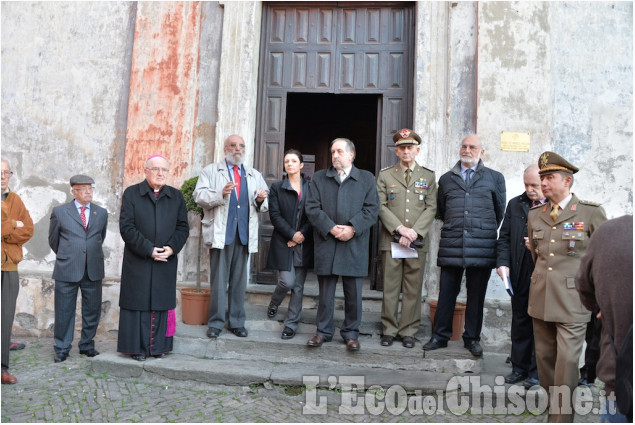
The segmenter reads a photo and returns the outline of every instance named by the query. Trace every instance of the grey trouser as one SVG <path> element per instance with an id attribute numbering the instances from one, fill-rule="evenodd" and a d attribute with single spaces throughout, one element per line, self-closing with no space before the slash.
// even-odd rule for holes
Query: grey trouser
<path id="1" fill-rule="evenodd" d="M 280 271 L 280 279 L 271 297 L 271 301 L 274 305 L 279 306 L 290 289 L 291 293 L 289 303 L 287 316 L 284 325 L 296 331 L 301 318 L 302 308 L 303 290 L 308 268 L 302 267 L 292 267 L 290 271 Z"/>
<path id="2" fill-rule="evenodd" d="M 244 300 L 247 282 L 247 261 L 249 257 L 247 246 L 241 244 L 237 236 L 231 245 L 227 245 L 222 249 L 210 249 L 210 285 L 211 291 L 209 311 L 208 327 L 212 327 L 220 329 L 224 327 L 226 315 L 226 303 L 227 308 L 228 329 L 244 327 L 246 318 Z M 228 296 L 228 304 L 226 298 Z"/>
<path id="3" fill-rule="evenodd" d="M 19 277 L 17 271 L 2 271 L 1 274 L 1 323 L 1 367 L 3 372 L 9 369 L 9 352 L 12 329 L 15 314 L 17 297 L 19 290 Z"/>
<path id="4" fill-rule="evenodd" d="M 55 280 L 55 313 L 54 336 L 54 349 L 56 353 L 69 353 L 73 339 L 75 324 L 75 315 L 77 303 L 77 292 L 81 289 L 82 328 L 80 341 L 78 345 L 80 350 L 89 350 L 95 347 L 94 341 L 101 315 L 102 289 L 102 280 L 91 281 L 85 271 L 83 278 L 78 282 L 67 282 Z"/>
<path id="5" fill-rule="evenodd" d="M 342 282 L 345 301 L 345 317 L 340 330 L 340 334 L 343 339 L 357 339 L 359 335 L 359 326 L 361 322 L 362 312 L 362 278 L 358 277 L 342 276 Z M 334 299 L 336 287 L 338 279 L 338 275 L 318 275 L 319 289 L 319 302 L 317 314 L 317 335 L 324 337 L 327 341 L 331 341 L 333 337 L 335 328 L 333 319 L 334 309 Z"/>

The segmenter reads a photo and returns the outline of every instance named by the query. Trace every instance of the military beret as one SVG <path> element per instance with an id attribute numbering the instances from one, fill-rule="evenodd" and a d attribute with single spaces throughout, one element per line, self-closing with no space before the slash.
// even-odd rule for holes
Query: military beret
<path id="1" fill-rule="evenodd" d="M 547 151 L 541 154 L 538 161 L 539 170 L 539 174 L 542 175 L 551 173 L 561 171 L 569 173 L 574 174 L 579 171 L 579 168 L 573 165 L 556 153 Z"/>
<path id="2" fill-rule="evenodd" d="M 70 186 L 88 184 L 92 185 L 96 183 L 95 182 L 91 177 L 84 175 L 78 174 L 80 175 L 75 175 L 70 178 Z"/>
<path id="3" fill-rule="evenodd" d="M 421 143 L 421 139 L 419 135 L 413 131 L 405 128 L 400 130 L 393 135 L 393 140 L 395 147 L 411 145 L 419 146 Z"/>

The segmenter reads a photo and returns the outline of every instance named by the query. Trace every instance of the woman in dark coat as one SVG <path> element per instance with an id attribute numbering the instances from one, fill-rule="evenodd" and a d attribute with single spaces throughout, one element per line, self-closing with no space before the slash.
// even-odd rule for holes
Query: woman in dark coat
<path id="1" fill-rule="evenodd" d="M 276 269 L 280 271 L 280 278 L 272 296 L 267 313 L 269 318 L 275 317 L 279 306 L 290 289 L 291 293 L 282 339 L 290 339 L 294 337 L 301 317 L 303 292 L 304 284 L 308 269 L 313 266 L 313 248 L 312 229 L 304 211 L 304 206 L 309 184 L 301 173 L 304 164 L 302 155 L 299 151 L 292 149 L 286 152 L 284 158 L 284 166 L 287 177 L 271 186 L 269 196 L 269 210 L 270 220 L 274 227 L 267 260 L 267 269 Z"/>
<path id="2" fill-rule="evenodd" d="M 185 203 L 183 196 L 179 190 L 165 184 L 168 170 L 168 161 L 161 156 L 155 155 L 147 160 L 145 166 L 146 180 L 127 188 L 123 194 L 119 225 L 122 238 L 125 244 L 123 262 L 119 305 L 120 311 L 117 351 L 131 355 L 136 360 L 143 361 L 148 356 L 161 357 L 172 350 L 172 337 L 176 323 L 173 310 L 176 305 L 176 289 L 177 255 L 183 247 L 189 235 L 189 228 Z"/>

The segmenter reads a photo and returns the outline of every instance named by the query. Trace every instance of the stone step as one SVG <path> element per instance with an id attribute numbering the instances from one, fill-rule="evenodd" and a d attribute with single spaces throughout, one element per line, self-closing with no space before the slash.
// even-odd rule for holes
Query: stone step
<path id="1" fill-rule="evenodd" d="M 270 301 L 271 295 L 275 289 L 275 285 L 269 285 L 253 283 L 248 283 L 246 290 L 246 302 L 253 305 L 267 306 Z M 381 312 L 381 308 L 383 292 L 370 289 L 370 280 L 364 279 L 362 294 L 362 310 L 365 312 Z M 319 289 L 316 275 L 309 273 L 305 282 L 303 294 L 303 309 L 317 309 Z M 340 280 L 337 285 L 335 296 L 335 310 L 344 310 L 344 296 Z M 289 294 L 282 304 L 288 305 Z"/>
<path id="2" fill-rule="evenodd" d="M 118 353 L 105 353 L 92 359 L 92 369 L 95 374 L 108 374 L 108 376 L 163 385 L 174 385 L 205 389 L 205 384 L 237 386 L 261 385 L 310 386 L 333 389 L 341 387 L 340 382 L 347 377 L 362 378 L 364 387 L 368 388 L 375 385 L 387 388 L 393 385 L 399 385 L 407 391 L 421 391 L 421 394 L 434 394 L 438 391 L 446 391 L 449 380 L 455 375 L 451 373 L 444 373 L 404 370 L 397 370 L 339 365 L 335 366 L 318 364 L 307 359 L 302 363 L 277 363 L 260 360 L 210 359 L 205 360 L 182 354 L 172 354 L 162 359 L 151 358 L 144 362 L 139 362 Z"/>
<path id="3" fill-rule="evenodd" d="M 306 343 L 315 333 L 317 298 L 317 280 L 308 280 L 305 291 L 305 300 L 302 318 L 294 338 L 290 340 L 281 340 L 288 300 L 282 303 L 274 320 L 267 318 L 266 309 L 274 286 L 250 284 L 247 293 L 246 309 L 248 337 L 238 338 L 225 329 L 217 339 L 209 339 L 206 335 L 207 327 L 178 323 L 174 341 L 173 353 L 162 359 L 149 358 L 146 362 L 137 362 L 129 356 L 117 353 L 105 353 L 93 359 L 92 366 L 95 373 L 159 383 L 171 382 L 189 386 L 211 384 L 234 385 L 275 385 L 332 387 L 338 384 L 343 376 L 363 378 L 365 388 L 375 384 L 384 387 L 399 385 L 408 390 L 416 390 L 428 395 L 447 388 L 448 379 L 458 374 L 480 374 L 483 367 L 483 360 L 472 356 L 463 346 L 462 341 L 450 341 L 448 348 L 425 353 L 421 347 L 430 337 L 430 321 L 425 315 L 416 336 L 417 343 L 413 349 L 404 348 L 399 340 L 390 347 L 382 347 L 379 342 L 381 334 L 381 292 L 364 290 L 364 310 L 360 327 L 360 352 L 348 352 L 336 328 L 334 339 L 319 348 L 308 347 Z M 340 289 L 336 294 L 335 325 L 340 326 L 344 318 L 343 295 Z"/>
<path id="4" fill-rule="evenodd" d="M 189 380 L 201 384 L 245 385 L 264 384 L 302 386 L 309 384 L 322 387 L 331 386 L 343 376 L 363 377 L 364 386 L 379 385 L 383 387 L 397 384 L 408 390 L 418 390 L 426 394 L 446 389 L 448 380 L 453 376 L 464 373 L 477 374 L 481 372 L 483 360 L 472 356 L 463 347 L 460 341 L 450 342 L 447 349 L 424 353 L 420 344 L 411 349 L 405 349 L 398 340 L 390 347 L 381 347 L 378 335 L 360 335 L 361 350 L 357 352 L 349 352 L 336 330 L 335 339 L 319 348 L 308 347 L 305 342 L 315 333 L 314 325 L 301 324 L 295 337 L 290 340 L 281 340 L 280 335 L 284 324 L 273 320 L 249 320 L 246 326 L 249 330 L 248 338 L 238 338 L 226 330 L 216 339 L 206 338 L 206 326 L 178 324 L 173 353 L 163 359 L 150 358 L 145 362 L 137 362 L 129 356 L 117 353 L 105 353 L 94 358 L 92 364 L 93 371 L 98 374 L 106 373 L 122 378 L 141 379 L 147 382 L 158 383 L 174 380 L 185 386 Z"/>
<path id="5" fill-rule="evenodd" d="M 481 368 L 480 359 L 474 357 L 463 347 L 462 342 L 451 342 L 447 349 L 424 353 L 419 343 L 415 348 L 405 349 L 398 340 L 391 347 L 382 347 L 379 343 L 379 335 L 360 335 L 361 351 L 352 353 L 348 351 L 337 330 L 333 340 L 319 348 L 307 347 L 306 342 L 314 335 L 315 327 L 301 326 L 293 339 L 283 341 L 280 337 L 284 325 L 273 321 L 259 323 L 248 322 L 249 337 L 245 338 L 238 338 L 226 330 L 215 340 L 205 337 L 207 327 L 179 324 L 174 344 L 174 352 L 199 358 L 212 359 L 266 360 L 271 362 L 292 364 L 305 362 L 309 359 L 316 364 L 335 367 L 339 365 L 400 370 L 463 373 L 479 373 Z"/>

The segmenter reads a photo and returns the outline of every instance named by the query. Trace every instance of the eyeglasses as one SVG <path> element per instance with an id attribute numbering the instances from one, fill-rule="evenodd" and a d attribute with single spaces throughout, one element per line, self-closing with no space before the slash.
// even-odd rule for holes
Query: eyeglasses
<path id="1" fill-rule="evenodd" d="M 1 173 L 2 176 L 7 176 L 9 177 L 13 175 L 13 172 L 11 171 L 6 171 L 2 170 Z"/>
<path id="2" fill-rule="evenodd" d="M 244 144 L 230 143 L 229 146 L 233 148 L 237 147 L 238 145 L 239 147 L 244 149 L 247 146 Z"/>
<path id="3" fill-rule="evenodd" d="M 84 186 L 82 187 L 73 187 L 73 189 L 71 190 L 76 191 L 82 193 L 92 192 L 94 190 L 94 186 Z"/>
<path id="4" fill-rule="evenodd" d="M 168 173 L 169 169 L 168 168 L 164 168 L 154 167 L 152 168 L 146 168 L 146 170 L 148 170 L 154 173 L 159 173 L 159 171 L 163 172 L 164 173 Z"/>

